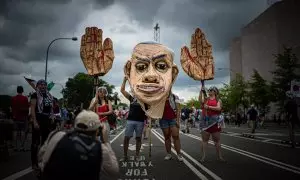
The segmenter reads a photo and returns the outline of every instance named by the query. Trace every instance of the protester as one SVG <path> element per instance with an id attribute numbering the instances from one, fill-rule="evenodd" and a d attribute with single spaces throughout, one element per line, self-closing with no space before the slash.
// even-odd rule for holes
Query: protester
<path id="1" fill-rule="evenodd" d="M 185 133 L 189 133 L 190 131 L 190 126 L 189 122 L 190 124 L 191 114 L 192 113 L 191 109 L 187 108 L 189 107 L 184 107 L 181 111 L 182 114 L 181 119 L 183 120 L 185 129 L 182 131 Z"/>
<path id="2" fill-rule="evenodd" d="M 92 111 L 86 111 L 84 110 L 78 114 L 75 120 L 75 127 L 74 131 L 68 133 L 61 131 L 55 131 L 50 134 L 48 139 L 39 152 L 39 163 L 41 170 L 41 178 L 44 180 L 64 180 L 68 179 L 73 180 L 94 180 L 105 179 L 114 180 L 118 179 L 119 173 L 119 168 L 116 156 L 108 142 L 108 139 L 106 126 L 99 121 L 99 116 Z M 100 142 L 96 137 L 100 134 L 102 141 Z"/>
<path id="3" fill-rule="evenodd" d="M 297 123 L 298 127 L 300 124 L 298 114 L 298 106 L 293 94 L 290 92 L 286 92 L 287 100 L 284 107 L 285 107 L 286 116 L 287 122 L 288 120 L 289 130 L 289 134 L 292 148 L 295 148 L 296 144 L 295 139 L 295 127 Z"/>
<path id="4" fill-rule="evenodd" d="M 221 132 L 220 120 L 221 122 L 220 116 L 222 108 L 222 104 L 221 101 L 218 96 L 219 94 L 219 90 L 215 87 L 211 87 L 208 91 L 209 96 L 208 98 L 204 98 L 204 102 L 202 102 L 202 101 L 204 94 L 204 87 L 202 87 L 199 94 L 199 100 L 201 105 L 202 103 L 202 118 L 200 121 L 201 137 L 202 135 L 201 152 L 202 156 L 200 160 L 202 162 L 204 162 L 206 155 L 206 150 L 208 142 L 211 135 L 215 145 L 218 158 L 218 160 L 223 161 L 225 161 L 222 156 L 221 153 L 220 132 Z"/>
<path id="5" fill-rule="evenodd" d="M 121 92 L 130 102 L 129 112 L 126 125 L 123 149 L 124 151 L 124 157 L 120 161 L 124 161 L 128 160 L 128 150 L 129 142 L 135 131 L 136 147 L 136 158 L 137 162 L 139 159 L 139 155 L 141 147 L 141 140 L 143 132 L 144 124 L 145 119 L 147 119 L 145 113 L 138 102 L 137 99 L 130 95 L 125 89 L 125 87 L 127 79 L 125 76 L 121 87 Z"/>
<path id="6" fill-rule="evenodd" d="M 58 99 L 54 97 L 53 100 L 53 112 L 55 117 L 55 121 L 53 125 L 53 129 L 57 128 L 61 128 L 60 127 L 62 123 L 61 111 L 60 108 L 59 104 Z"/>
<path id="7" fill-rule="evenodd" d="M 91 101 L 89 109 L 94 111 L 95 112 L 99 115 L 99 119 L 101 123 L 102 123 L 106 126 L 107 132 L 107 137 L 109 134 L 110 130 L 110 126 L 108 122 L 108 116 L 113 114 L 113 110 L 111 101 L 109 100 L 108 99 L 108 92 L 106 88 L 106 87 L 103 86 L 98 88 L 95 96 Z"/>
<path id="8" fill-rule="evenodd" d="M 255 108 L 254 105 L 251 105 L 251 107 L 249 111 L 247 113 L 249 117 L 249 119 L 251 126 L 250 124 L 252 131 L 251 129 L 251 133 L 255 133 L 255 131 L 257 124 L 258 112 Z"/>
<path id="9" fill-rule="evenodd" d="M 16 137 L 16 150 L 23 151 L 25 151 L 25 147 L 24 147 L 26 139 L 26 134 L 28 122 L 29 106 L 29 104 L 27 96 L 24 96 L 23 93 L 24 91 L 22 86 L 18 86 L 17 89 L 17 95 L 12 98 L 11 106 L 12 108 L 13 120 L 14 120 L 17 132 Z M 18 141 L 20 145 L 20 147 L 18 147 L 18 146 Z"/>
<path id="10" fill-rule="evenodd" d="M 33 123 L 32 132 L 31 156 L 32 166 L 33 169 L 38 169 L 37 155 L 39 146 L 43 144 L 46 140 L 49 134 L 52 129 L 53 117 L 53 98 L 49 92 L 47 90 L 47 84 L 45 80 L 39 80 L 36 85 L 36 92 L 32 94 L 31 99 L 31 118 Z"/>
<path id="11" fill-rule="evenodd" d="M 181 109 L 180 111 L 180 106 L 178 103 L 178 97 L 171 93 L 170 94 L 165 103 L 164 112 L 163 111 L 163 116 L 159 121 L 160 126 L 163 132 L 164 137 L 165 141 L 165 149 L 166 147 L 167 154 L 164 159 L 168 160 L 172 159 L 171 150 L 171 137 L 173 138 L 174 146 L 177 153 L 177 158 L 179 161 L 183 161 L 183 158 L 181 154 L 181 147 L 179 135 L 180 121 L 181 115 L 180 117 Z"/>

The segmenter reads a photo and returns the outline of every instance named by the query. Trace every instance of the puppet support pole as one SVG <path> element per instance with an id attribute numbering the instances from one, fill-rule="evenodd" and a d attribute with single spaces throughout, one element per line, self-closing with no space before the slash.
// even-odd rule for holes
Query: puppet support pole
<path id="1" fill-rule="evenodd" d="M 151 161 L 152 149 L 151 145 L 152 143 L 152 119 L 151 117 L 149 124 L 149 158 Z"/>

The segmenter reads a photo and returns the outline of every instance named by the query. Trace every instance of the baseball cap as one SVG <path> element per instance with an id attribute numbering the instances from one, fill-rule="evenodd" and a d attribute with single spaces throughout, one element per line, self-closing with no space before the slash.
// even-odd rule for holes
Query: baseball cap
<path id="1" fill-rule="evenodd" d="M 95 131 L 99 128 L 101 124 L 99 120 L 99 117 L 95 112 L 87 110 L 84 110 L 80 112 L 75 119 L 75 129 L 82 131 Z"/>

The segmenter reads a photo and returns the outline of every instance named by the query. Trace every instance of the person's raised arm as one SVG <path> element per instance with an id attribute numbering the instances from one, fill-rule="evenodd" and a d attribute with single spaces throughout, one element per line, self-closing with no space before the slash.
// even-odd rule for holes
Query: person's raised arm
<path id="1" fill-rule="evenodd" d="M 121 89 L 120 90 L 123 95 L 129 100 L 130 99 L 130 95 L 125 89 L 127 78 L 128 77 L 124 77 L 121 87 Z"/>
<path id="2" fill-rule="evenodd" d="M 97 89 L 95 96 L 91 101 L 90 105 L 88 109 L 92 111 L 96 112 L 96 106 L 98 102 L 98 91 Z"/>

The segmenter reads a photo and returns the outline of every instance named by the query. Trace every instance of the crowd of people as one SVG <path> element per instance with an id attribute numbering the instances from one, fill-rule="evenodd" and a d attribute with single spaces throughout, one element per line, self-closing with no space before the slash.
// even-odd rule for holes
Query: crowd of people
<path id="1" fill-rule="evenodd" d="M 123 144 L 123 156 L 119 161 L 127 161 L 129 144 L 130 141 L 134 136 L 136 144 L 135 161 L 140 161 L 140 152 L 143 139 L 147 139 L 150 134 L 148 126 L 152 126 L 152 122 L 158 122 L 164 136 L 165 154 L 164 160 L 170 160 L 174 158 L 171 153 L 172 141 L 176 152 L 176 159 L 180 162 L 184 160 L 181 152 L 180 129 L 187 133 L 191 132 L 189 128 L 198 126 L 202 139 L 199 150 L 201 154 L 200 163 L 205 161 L 207 148 L 209 139 L 212 138 L 215 145 L 218 160 L 224 162 L 225 160 L 222 155 L 221 150 L 221 133 L 224 122 L 224 117 L 222 114 L 222 104 L 218 88 L 210 87 L 207 91 L 203 85 L 199 92 L 199 96 L 198 100 L 201 104 L 200 111 L 194 107 L 181 109 L 179 98 L 172 91 L 164 92 L 167 96 L 160 104 L 162 114 L 161 118 L 157 119 L 151 118 L 146 111 L 151 108 L 153 113 L 157 109 L 149 107 L 147 103 L 141 103 L 137 98 L 136 94 L 128 92 L 125 87 L 129 77 L 125 75 L 120 91 L 130 102 L 129 111 L 121 110 L 114 110 L 111 102 L 108 97 L 108 90 L 103 86 L 96 88 L 95 96 L 93 97 L 87 110 L 78 107 L 73 111 L 63 108 L 59 108 L 57 99 L 52 96 L 47 89 L 47 82 L 44 80 L 39 80 L 36 85 L 35 93 L 31 95 L 29 104 L 27 97 L 23 95 L 23 87 L 17 87 L 17 95 L 12 98 L 12 112 L 14 121 L 18 132 L 24 132 L 24 139 L 21 133 L 17 136 L 20 140 L 20 149 L 23 149 L 26 136 L 27 123 L 30 119 L 32 132 L 31 155 L 32 169 L 37 177 L 44 180 L 57 179 L 108 179 L 113 180 L 119 178 L 119 164 L 109 140 L 110 132 L 117 129 L 118 120 L 127 120 L 118 124 L 124 125 L 125 129 Z M 146 60 L 139 60 L 143 63 L 137 65 L 138 72 L 134 76 L 140 75 L 139 73 L 145 73 L 141 80 L 142 82 L 151 84 L 158 83 L 160 77 L 156 75 L 152 67 L 145 64 Z M 294 102 L 291 98 L 286 106 L 288 110 L 288 118 L 293 125 L 298 119 L 294 109 Z M 168 64 L 174 59 L 165 62 L 161 60 L 155 65 L 160 73 L 167 72 Z M 252 107 L 248 112 L 250 121 L 256 122 L 258 112 Z M 150 86 L 143 89 L 147 92 L 157 90 Z M 165 76 L 160 79 L 166 78 L 171 85 L 172 78 Z M 152 48 L 153 44 L 143 44 L 143 46 L 148 46 Z M 164 49 L 168 54 L 172 54 L 168 49 Z M 150 71 L 146 71 L 147 67 L 151 67 Z M 28 119 L 28 112 L 30 108 L 30 116 Z M 254 134 L 255 127 L 251 130 Z"/>

